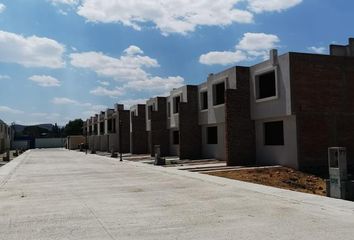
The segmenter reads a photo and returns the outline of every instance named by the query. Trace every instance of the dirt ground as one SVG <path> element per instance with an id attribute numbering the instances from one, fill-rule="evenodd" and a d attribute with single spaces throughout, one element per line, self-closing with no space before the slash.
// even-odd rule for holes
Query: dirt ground
<path id="1" fill-rule="evenodd" d="M 206 173 L 206 174 L 238 180 L 260 184 L 281 188 L 296 191 L 315 194 L 319 195 L 326 196 L 326 187 L 325 180 L 319 177 L 311 175 L 288 168 L 282 167 L 275 167 L 271 168 L 265 168 L 243 169 L 226 171 L 210 172 Z"/>

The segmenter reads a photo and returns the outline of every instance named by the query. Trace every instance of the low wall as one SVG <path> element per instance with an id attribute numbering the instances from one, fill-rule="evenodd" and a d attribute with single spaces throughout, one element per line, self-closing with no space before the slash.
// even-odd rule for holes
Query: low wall
<path id="1" fill-rule="evenodd" d="M 78 136 L 68 136 L 67 139 L 67 148 L 71 150 L 78 149 L 79 149 L 79 144 L 84 143 L 84 144 L 86 143 L 86 139 L 85 137 L 81 135 L 76 135 Z"/>
<path id="2" fill-rule="evenodd" d="M 12 144 L 11 148 L 14 149 L 21 149 L 25 150 L 29 149 L 29 145 L 30 145 L 28 140 L 19 140 L 17 141 L 13 141 Z"/>
<path id="3" fill-rule="evenodd" d="M 35 141 L 35 148 L 60 148 L 65 147 L 66 139 L 67 138 L 36 138 Z"/>

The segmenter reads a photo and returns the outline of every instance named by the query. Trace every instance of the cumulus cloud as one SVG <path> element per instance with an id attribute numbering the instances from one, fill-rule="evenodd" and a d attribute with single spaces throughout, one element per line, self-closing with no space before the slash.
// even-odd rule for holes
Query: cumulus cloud
<path id="1" fill-rule="evenodd" d="M 311 46 L 313 47 L 308 47 L 308 50 L 311 52 L 319 54 L 325 54 L 327 50 L 327 48 L 323 47 L 319 47 Z"/>
<path id="2" fill-rule="evenodd" d="M 107 86 L 109 86 L 111 84 L 107 81 L 97 81 L 100 85 Z"/>
<path id="3" fill-rule="evenodd" d="M 177 87 L 184 85 L 184 79 L 179 76 L 168 77 L 152 76 L 146 69 L 155 68 L 160 66 L 157 60 L 147 56 L 143 55 L 143 51 L 137 46 L 130 46 L 122 52 L 122 56 L 115 58 L 104 54 L 100 52 L 94 52 L 72 53 L 70 56 L 71 64 L 76 67 L 89 69 L 96 72 L 100 76 L 113 78 L 120 85 L 116 88 L 110 89 L 107 88 L 107 83 L 103 84 L 105 87 L 100 86 L 95 89 L 91 90 L 91 94 L 102 96 L 117 97 L 122 95 L 127 91 L 142 91 L 157 94 L 163 93 Z"/>
<path id="4" fill-rule="evenodd" d="M 34 36 L 26 37 L 13 33 L 2 31 L 0 31 L 0 62 L 11 63 L 15 63 L 20 64 L 26 67 L 41 67 L 56 68 L 60 68 L 64 66 L 63 54 L 65 50 L 64 46 L 56 41 L 52 39 L 41 37 Z"/>
<path id="5" fill-rule="evenodd" d="M 38 85 L 44 87 L 56 87 L 60 86 L 60 81 L 55 78 L 51 76 L 43 75 L 33 75 L 28 79 L 34 82 Z"/>
<path id="6" fill-rule="evenodd" d="M 6 106 L 0 106 L 0 112 L 5 113 L 16 114 L 20 114 L 24 113 L 23 111 L 16 109 Z"/>
<path id="7" fill-rule="evenodd" d="M 92 94 L 98 96 L 108 96 L 114 98 L 124 95 L 124 90 L 121 88 L 116 88 L 111 90 L 101 86 L 99 86 L 89 92 Z"/>
<path id="8" fill-rule="evenodd" d="M 57 6 L 59 3 L 77 7 L 77 14 L 83 17 L 89 22 L 112 23 L 119 23 L 137 30 L 141 30 L 143 26 L 151 24 L 161 31 L 164 36 L 172 33 L 185 34 L 195 31 L 195 29 L 201 26 L 227 26 L 236 23 L 246 24 L 254 22 L 254 14 L 257 14 L 268 11 L 273 12 L 280 12 L 300 4 L 303 0 L 226 0 L 222 1 L 206 0 L 197 0 L 193 1 L 183 0 L 167 0 L 163 1 L 157 0 L 151 0 L 147 1 L 139 0 L 130 0 L 128 1 L 120 0 L 50 0 Z"/>
<path id="9" fill-rule="evenodd" d="M 64 4 L 73 6 L 77 5 L 80 1 L 81 0 L 50 0 L 53 5 L 55 5 Z"/>
<path id="10" fill-rule="evenodd" d="M 4 12 L 6 10 L 6 6 L 2 3 L 0 3 L 0 13 Z"/>
<path id="11" fill-rule="evenodd" d="M 147 74 L 142 68 L 159 67 L 158 61 L 154 59 L 147 56 L 143 56 L 137 53 L 143 52 L 137 46 L 131 46 L 125 50 L 124 49 L 124 54 L 119 58 L 115 58 L 105 55 L 100 52 L 92 52 L 74 53 L 70 54 L 71 64 L 76 67 L 90 69 L 94 71 L 101 76 L 111 77 L 118 81 L 135 80 L 141 78 L 146 78 Z M 134 50 L 131 48 L 134 47 Z"/>
<path id="12" fill-rule="evenodd" d="M 295 6 L 301 3 L 303 1 L 301 0 L 247 0 L 249 5 L 247 8 L 256 13 L 259 13 L 269 11 L 275 11 L 280 12 Z"/>
<path id="13" fill-rule="evenodd" d="M 212 65 L 216 64 L 225 65 L 235 64 L 240 62 L 249 60 L 260 57 L 264 59 L 268 57 L 269 50 L 277 47 L 277 45 L 280 41 L 279 37 L 273 34 L 257 33 L 245 33 L 240 41 L 236 45 L 234 50 L 230 51 L 220 51 L 222 52 L 215 51 L 209 52 L 200 56 L 199 61 L 200 63 L 208 65 Z"/>
<path id="14" fill-rule="evenodd" d="M 227 65 L 233 63 L 241 62 L 246 60 L 248 59 L 247 54 L 246 54 L 242 51 L 237 50 L 235 51 L 221 51 L 223 52 L 213 51 L 208 53 L 200 56 L 200 63 L 208 65 L 220 64 L 221 65 Z"/>
<path id="15" fill-rule="evenodd" d="M 75 100 L 63 97 L 55 97 L 54 99 L 53 97 L 52 103 L 58 105 L 65 105 L 72 104 L 76 105 L 80 103 L 79 102 Z"/>
<path id="16" fill-rule="evenodd" d="M 134 0 L 127 1 L 119 0 L 83 0 L 78 9 L 77 13 L 81 16 L 92 22 L 114 23 L 118 23 L 140 30 L 145 23 L 152 23 L 165 35 L 173 33 L 185 34 L 189 32 L 193 32 L 198 26 L 226 26 L 235 23 L 251 23 L 253 20 L 253 14 L 246 10 L 237 9 L 235 5 L 241 0 L 226 0 L 222 1 L 200 0 L 193 1 L 183 0 L 170 0 L 162 1 L 154 0 L 150 1 Z"/>
<path id="17" fill-rule="evenodd" d="M 0 75 L 0 80 L 6 80 L 11 79 L 11 77 L 7 75 Z"/>

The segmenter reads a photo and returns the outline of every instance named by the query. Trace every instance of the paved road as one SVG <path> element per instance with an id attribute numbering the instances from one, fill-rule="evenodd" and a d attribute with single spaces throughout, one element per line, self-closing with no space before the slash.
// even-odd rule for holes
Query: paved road
<path id="1" fill-rule="evenodd" d="M 354 203 L 283 190 L 173 169 L 151 166 L 141 163 L 125 162 L 121 163 L 109 158 L 58 149 L 53 150 L 33 150 L 24 154 L 0 169 L 0 240 L 27 239 L 43 240 L 54 239 L 120 239 L 165 239 L 248 239 L 252 240 L 283 239 L 354 239 Z"/>

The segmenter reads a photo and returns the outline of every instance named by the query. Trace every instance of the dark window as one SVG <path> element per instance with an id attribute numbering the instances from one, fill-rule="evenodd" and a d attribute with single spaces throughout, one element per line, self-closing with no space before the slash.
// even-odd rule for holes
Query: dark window
<path id="1" fill-rule="evenodd" d="M 112 130 L 112 126 L 113 128 L 112 123 L 112 119 L 108 119 L 108 132 L 110 132 L 111 134 Z"/>
<path id="2" fill-rule="evenodd" d="M 149 106 L 148 107 L 148 120 L 152 119 L 151 118 L 151 113 L 153 110 L 153 106 L 151 105 Z"/>
<path id="3" fill-rule="evenodd" d="M 132 120 L 135 115 L 135 111 L 131 111 L 131 118 Z"/>
<path id="4" fill-rule="evenodd" d="M 171 103 L 169 102 L 167 102 L 167 116 L 170 117 L 171 115 Z"/>
<path id="5" fill-rule="evenodd" d="M 201 104 L 201 108 L 202 110 L 207 109 L 208 109 L 208 94 L 206 90 L 205 92 L 201 92 L 200 97 Z"/>
<path id="6" fill-rule="evenodd" d="M 179 131 L 173 131 L 173 144 L 178 145 L 179 143 Z"/>
<path id="7" fill-rule="evenodd" d="M 223 104 L 225 100 L 224 99 L 225 88 L 225 84 L 223 81 L 222 83 L 216 84 L 213 87 L 213 93 L 214 105 L 216 105 Z"/>
<path id="8" fill-rule="evenodd" d="M 112 120 L 112 132 L 115 133 L 116 133 L 116 120 L 114 117 Z"/>
<path id="9" fill-rule="evenodd" d="M 258 76 L 257 77 L 256 76 L 258 88 L 257 91 L 258 91 L 257 95 L 257 99 L 261 99 L 265 98 L 272 97 L 276 96 L 276 84 L 275 71 L 272 71 Z"/>
<path id="10" fill-rule="evenodd" d="M 207 143 L 210 144 L 217 144 L 218 142 L 218 133 L 216 125 L 215 127 L 208 127 L 207 130 Z"/>
<path id="11" fill-rule="evenodd" d="M 100 122 L 100 132 L 101 134 L 104 133 L 105 129 L 104 128 L 104 122 Z"/>
<path id="12" fill-rule="evenodd" d="M 174 101 L 174 113 L 179 113 L 179 106 L 180 100 L 180 96 L 176 96 L 178 97 L 175 97 L 173 101 Z"/>
<path id="13" fill-rule="evenodd" d="M 268 122 L 264 123 L 264 145 L 284 145 L 284 138 L 283 121 L 275 121 L 273 122 Z"/>

